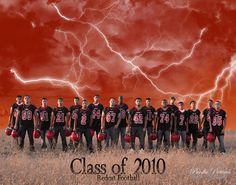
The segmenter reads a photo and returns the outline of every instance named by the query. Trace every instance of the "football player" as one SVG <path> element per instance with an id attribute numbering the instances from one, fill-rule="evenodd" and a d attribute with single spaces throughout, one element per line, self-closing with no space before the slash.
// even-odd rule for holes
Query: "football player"
<path id="1" fill-rule="evenodd" d="M 139 138 L 140 146 L 140 150 L 143 151 L 144 149 L 144 133 L 146 132 L 147 124 L 147 118 L 146 111 L 145 109 L 141 107 L 142 101 L 142 99 L 140 98 L 136 98 L 135 101 L 135 107 L 132 108 L 129 113 L 129 123 L 128 130 L 126 131 L 130 132 L 131 136 L 131 150 L 132 152 L 135 148 L 135 138 L 136 136 Z"/>
<path id="2" fill-rule="evenodd" d="M 146 98 L 146 106 L 144 106 L 145 111 L 146 109 L 147 121 L 147 127 L 148 143 L 148 149 L 151 150 L 153 149 L 153 141 L 149 138 L 150 134 L 154 131 L 154 124 L 155 114 L 155 110 L 152 105 L 151 98 Z M 144 134 L 144 141 L 145 139 L 146 131 Z"/>
<path id="3" fill-rule="evenodd" d="M 222 109 L 221 108 L 221 103 L 220 101 L 216 101 L 215 104 L 215 109 L 211 114 L 212 121 L 210 125 L 210 129 L 209 132 L 213 132 L 214 135 L 218 138 L 219 144 L 219 149 L 221 153 L 225 153 L 224 139 L 224 135 L 226 126 L 226 112 Z M 214 152 L 215 146 L 215 141 L 211 143 L 212 145 L 211 149 L 213 153 Z"/>
<path id="4" fill-rule="evenodd" d="M 53 129 L 55 133 L 53 147 L 55 149 L 57 142 L 59 134 L 60 134 L 62 142 L 62 149 L 63 151 L 67 151 L 67 147 L 66 136 L 65 129 L 69 128 L 68 127 L 68 123 L 70 115 L 69 111 L 68 110 L 64 105 L 63 98 L 58 98 L 57 103 L 57 107 L 54 108 L 52 112 L 51 119 L 51 126 L 50 124 L 51 129 Z"/>
<path id="5" fill-rule="evenodd" d="M 116 130 L 118 127 L 120 123 L 121 119 L 120 114 L 120 110 L 117 108 L 116 103 L 114 98 L 111 98 L 109 102 L 109 107 L 107 107 L 103 110 L 102 115 L 102 119 L 101 130 L 106 133 L 106 149 L 107 147 L 108 149 L 110 140 L 111 140 L 111 146 L 113 146 L 116 140 Z"/>
<path id="6" fill-rule="evenodd" d="M 161 103 L 161 106 L 163 107 L 158 108 L 156 112 L 157 112 L 156 117 L 156 127 L 158 134 L 157 148 L 160 148 L 163 138 L 164 138 L 164 143 L 165 151 L 168 151 L 170 144 L 170 132 L 172 127 L 173 121 L 173 114 L 174 114 L 172 109 L 167 105 L 167 100 L 165 99 L 163 99 Z"/>
<path id="7" fill-rule="evenodd" d="M 17 111 L 17 115 L 15 127 L 15 128 L 17 131 L 19 127 L 20 141 L 19 145 L 20 149 L 23 149 L 24 145 L 24 141 L 26 133 L 26 130 L 28 135 L 30 146 L 30 151 L 34 151 L 34 144 L 33 131 L 35 127 L 36 129 L 37 120 L 36 116 L 37 116 L 36 106 L 32 105 L 30 100 L 31 100 L 29 95 L 25 95 L 27 96 L 24 96 L 24 103 L 23 105 L 18 107 Z"/>
<path id="8" fill-rule="evenodd" d="M 84 99 L 82 102 L 82 107 L 79 111 L 78 109 L 76 114 L 79 115 L 75 117 L 75 121 L 74 128 L 73 130 L 80 133 L 80 139 L 82 139 L 83 134 L 86 140 L 87 145 L 87 149 L 90 153 L 91 152 L 93 151 L 92 146 L 92 137 L 90 133 L 90 127 L 91 129 L 93 119 L 92 118 L 92 113 L 90 109 L 88 108 L 88 104 L 87 100 Z"/>
<path id="9" fill-rule="evenodd" d="M 92 118 L 93 120 L 92 124 L 92 128 L 96 133 L 97 137 L 101 129 L 101 118 L 102 112 L 104 108 L 102 104 L 100 102 L 100 97 L 99 95 L 95 95 L 93 99 L 94 99 L 94 102 L 87 107 L 90 109 L 92 113 Z M 101 150 L 102 146 L 101 143 L 102 142 L 97 139 L 97 149 L 100 150 Z"/>
<path id="10" fill-rule="evenodd" d="M 178 105 L 178 109 L 175 113 L 175 132 L 176 132 L 180 135 L 182 148 L 184 148 L 186 145 L 186 134 L 188 131 L 188 113 L 184 108 L 184 104 L 183 102 L 179 102 Z M 179 147 L 179 143 L 177 143 L 177 148 Z"/>
<path id="11" fill-rule="evenodd" d="M 128 105 L 123 102 L 123 96 L 119 96 L 118 98 L 118 102 L 117 107 L 120 111 L 121 121 L 117 129 L 116 128 L 117 133 L 116 138 L 116 145 L 118 145 L 119 135 L 120 137 L 121 145 L 124 150 L 125 148 L 125 144 L 126 146 L 124 138 L 125 136 L 127 124 L 128 114 Z"/>
<path id="12" fill-rule="evenodd" d="M 40 130 L 41 136 L 41 141 L 42 143 L 41 148 L 43 149 L 47 148 L 45 137 L 46 136 L 46 132 L 49 130 L 50 126 L 51 117 L 52 111 L 52 109 L 49 105 L 48 107 L 48 102 L 47 98 L 42 98 L 41 102 L 41 106 L 37 109 L 37 115 L 39 123 Z M 52 145 L 51 141 L 49 141 L 50 143 L 50 145 Z"/>
<path id="13" fill-rule="evenodd" d="M 199 110 L 199 109 L 196 108 L 196 103 L 195 101 L 191 101 L 190 104 L 190 109 L 188 110 L 188 114 L 189 118 L 188 116 L 189 132 L 187 134 L 190 138 L 192 135 L 193 140 L 192 144 L 192 148 L 195 152 L 196 151 L 197 139 L 198 139 L 197 135 L 198 137 L 198 132 L 200 125 L 200 114 L 201 114 Z M 189 149 L 190 145 L 190 141 L 187 141 L 187 146 Z"/>
<path id="14" fill-rule="evenodd" d="M 202 131 L 204 136 L 203 145 L 203 146 L 206 150 L 208 145 L 207 139 L 207 135 L 209 131 L 210 127 L 210 124 L 209 124 L 211 121 L 211 116 L 210 116 L 215 109 L 214 110 L 213 104 L 213 100 L 209 99 L 208 102 L 208 106 L 205 110 L 204 108 L 202 120 L 201 122 L 200 129 L 201 131 L 202 127 L 202 123 L 203 125 L 203 129 Z"/>

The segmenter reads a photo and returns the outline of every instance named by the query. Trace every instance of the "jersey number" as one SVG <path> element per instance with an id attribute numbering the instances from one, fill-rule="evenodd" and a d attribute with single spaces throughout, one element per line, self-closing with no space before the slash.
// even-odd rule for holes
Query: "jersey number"
<path id="1" fill-rule="evenodd" d="M 22 113 L 22 120 L 32 120 L 32 111 L 28 110 L 23 110 Z"/>

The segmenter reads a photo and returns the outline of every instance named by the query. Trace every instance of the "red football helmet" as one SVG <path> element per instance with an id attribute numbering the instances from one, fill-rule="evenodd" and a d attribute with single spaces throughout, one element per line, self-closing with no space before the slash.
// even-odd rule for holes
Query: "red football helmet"
<path id="1" fill-rule="evenodd" d="M 186 135 L 186 142 L 190 142 L 191 140 L 191 136 L 190 135 Z"/>
<path id="2" fill-rule="evenodd" d="M 46 136 L 48 140 L 52 140 L 55 134 L 53 130 L 49 130 L 46 132 Z"/>
<path id="3" fill-rule="evenodd" d="M 39 138 L 41 134 L 40 131 L 41 130 L 35 129 L 33 132 L 33 137 L 37 139 L 38 138 Z"/>
<path id="4" fill-rule="evenodd" d="M 210 142 L 214 142 L 215 140 L 215 135 L 212 133 L 208 133 L 207 136 L 207 140 Z"/>
<path id="5" fill-rule="evenodd" d="M 13 130 L 11 133 L 11 135 L 14 139 L 15 138 L 19 137 L 19 132 L 17 130 Z"/>
<path id="6" fill-rule="evenodd" d="M 92 138 L 94 135 L 94 130 L 92 129 L 90 129 L 90 134 Z"/>
<path id="7" fill-rule="evenodd" d="M 178 134 L 174 133 L 172 134 L 171 135 L 171 141 L 176 142 L 178 142 L 180 138 L 180 136 Z"/>
<path id="8" fill-rule="evenodd" d="M 152 140 L 157 140 L 157 133 L 156 132 L 152 132 L 149 136 L 149 139 Z"/>
<path id="9" fill-rule="evenodd" d="M 70 137 L 72 141 L 79 142 L 80 140 L 80 134 L 75 132 L 72 132 L 70 136 Z"/>
<path id="10" fill-rule="evenodd" d="M 101 141 L 106 139 L 106 134 L 104 132 L 100 132 L 98 135 L 97 139 L 100 141 Z"/>
<path id="11" fill-rule="evenodd" d="M 5 130 L 6 135 L 9 136 L 11 135 L 12 131 L 13 130 L 9 127 L 8 126 Z"/>
<path id="12" fill-rule="evenodd" d="M 65 131 L 66 137 L 69 137 L 70 136 L 72 132 L 68 129 L 66 127 Z"/>
<path id="13" fill-rule="evenodd" d="M 124 140 L 128 143 L 132 142 L 131 141 L 131 136 L 128 134 L 127 133 L 124 137 Z"/>

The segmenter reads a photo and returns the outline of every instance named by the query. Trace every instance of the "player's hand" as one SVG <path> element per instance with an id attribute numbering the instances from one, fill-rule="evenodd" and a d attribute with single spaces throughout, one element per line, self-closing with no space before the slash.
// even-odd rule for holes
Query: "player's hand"
<path id="1" fill-rule="evenodd" d="M 212 129 L 210 127 L 209 132 L 212 132 Z"/>
<path id="2" fill-rule="evenodd" d="M 146 128 L 143 128 L 143 132 L 146 132 Z"/>
<path id="3" fill-rule="evenodd" d="M 114 127 L 116 130 L 118 127 L 117 123 Z"/>
<path id="4" fill-rule="evenodd" d="M 222 129 L 221 134 L 224 134 L 224 130 L 223 131 Z"/>

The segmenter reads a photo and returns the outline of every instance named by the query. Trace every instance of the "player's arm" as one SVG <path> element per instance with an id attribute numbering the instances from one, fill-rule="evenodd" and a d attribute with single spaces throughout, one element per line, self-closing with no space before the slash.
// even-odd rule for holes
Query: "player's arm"
<path id="1" fill-rule="evenodd" d="M 174 115 L 175 114 L 171 113 L 170 120 L 170 126 L 169 130 L 171 131 L 172 127 L 174 123 L 173 124 L 174 120 Z"/>
<path id="2" fill-rule="evenodd" d="M 121 113 L 119 113 L 118 116 L 118 120 L 116 126 L 115 124 L 115 128 L 119 128 L 118 127 L 121 121 Z"/>
<path id="3" fill-rule="evenodd" d="M 201 112 L 198 119 L 198 127 L 200 131 L 201 129 L 201 119 L 200 118 Z"/>
<path id="4" fill-rule="evenodd" d="M 132 124 L 131 115 L 129 111 L 128 117 L 128 121 L 127 132 L 130 132 L 131 126 Z"/>
<path id="5" fill-rule="evenodd" d="M 12 120 L 13 122 L 13 108 L 11 106 L 10 111 L 8 123 L 8 127 L 12 127 L 13 125 Z"/>
<path id="6" fill-rule="evenodd" d="M 19 126 L 20 116 L 21 113 L 20 110 L 17 109 L 17 112 L 15 125 L 14 129 L 17 130 Z"/>
<path id="7" fill-rule="evenodd" d="M 55 115 L 53 111 L 52 110 L 51 117 L 51 121 L 50 128 L 53 128 L 54 127 L 55 119 Z"/>
<path id="8" fill-rule="evenodd" d="M 93 121 L 93 117 L 91 113 L 90 118 L 90 120 L 89 127 L 92 128 Z"/>
<path id="9" fill-rule="evenodd" d="M 155 131 L 155 110 L 152 115 L 152 130 Z"/>
<path id="10" fill-rule="evenodd" d="M 158 126 L 158 115 L 156 111 L 155 114 L 154 126 L 155 132 L 157 130 Z"/>
<path id="11" fill-rule="evenodd" d="M 70 112 L 67 112 L 65 120 L 65 128 L 68 128 L 70 120 Z"/>
<path id="12" fill-rule="evenodd" d="M 148 120 L 147 114 L 144 119 L 144 126 L 143 131 L 145 132 L 147 128 L 147 124 Z"/>
<path id="13" fill-rule="evenodd" d="M 77 126 L 78 122 L 78 116 L 76 116 L 74 120 L 73 131 L 76 131 Z M 72 116 L 70 116 L 70 124 L 69 128 L 71 128 L 71 121 L 72 117 L 71 119 Z M 91 118 L 91 117 L 90 116 L 90 118 Z"/>
<path id="14" fill-rule="evenodd" d="M 174 115 L 174 132 L 177 132 L 177 117 L 178 116 Z"/>
<path id="15" fill-rule="evenodd" d="M 101 129 L 104 133 L 105 125 L 105 114 L 103 110 L 101 118 Z"/>
<path id="16" fill-rule="evenodd" d="M 38 123 L 38 119 L 39 121 L 38 116 L 37 110 L 35 110 L 33 114 L 34 130 L 35 129 L 36 129 L 39 124 Z"/>
<path id="17" fill-rule="evenodd" d="M 189 121 L 187 120 L 189 120 L 187 115 L 186 124 L 186 131 L 188 134 L 189 128 Z"/>
<path id="18" fill-rule="evenodd" d="M 201 120 L 201 123 L 199 125 L 200 131 L 202 128 L 202 126 L 205 121 L 206 117 L 205 119 L 204 113 Z"/>
<path id="19" fill-rule="evenodd" d="M 226 124 L 226 119 L 227 121 L 226 115 L 223 121 L 223 131 L 222 129 L 223 133 L 225 132 Z"/>

